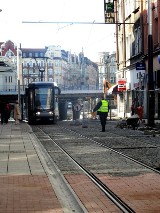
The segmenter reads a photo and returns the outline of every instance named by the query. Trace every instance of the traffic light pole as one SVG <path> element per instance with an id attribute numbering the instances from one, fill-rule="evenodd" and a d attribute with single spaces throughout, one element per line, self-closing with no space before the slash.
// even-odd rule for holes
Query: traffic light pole
<path id="1" fill-rule="evenodd" d="M 155 97 L 154 90 L 153 73 L 153 46 L 152 29 L 152 1 L 150 0 L 148 0 L 148 110 L 147 108 L 148 114 L 148 126 L 154 126 L 154 122 L 155 108 Z"/>

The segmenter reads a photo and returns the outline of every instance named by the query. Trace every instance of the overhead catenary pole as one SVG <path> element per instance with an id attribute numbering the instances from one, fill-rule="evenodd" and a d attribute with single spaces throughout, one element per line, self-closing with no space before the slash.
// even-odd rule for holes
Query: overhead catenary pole
<path id="1" fill-rule="evenodd" d="M 123 61 L 123 66 L 122 70 L 123 68 L 122 78 L 126 78 L 126 70 L 125 72 L 126 64 L 126 33 L 125 18 L 125 0 L 122 0 L 122 6 L 123 10 L 122 14 L 123 24 L 124 22 L 122 31 L 123 47 L 122 53 Z M 124 119 L 126 116 L 126 102 L 127 94 L 124 90 L 123 93 L 121 94 L 123 94 L 124 110 Z"/>
<path id="2" fill-rule="evenodd" d="M 154 126 L 154 122 L 155 108 L 155 100 L 154 96 L 155 96 L 154 92 L 153 71 L 153 46 L 152 29 L 152 0 L 148 0 L 148 107 L 147 111 L 148 117 L 148 126 Z"/>

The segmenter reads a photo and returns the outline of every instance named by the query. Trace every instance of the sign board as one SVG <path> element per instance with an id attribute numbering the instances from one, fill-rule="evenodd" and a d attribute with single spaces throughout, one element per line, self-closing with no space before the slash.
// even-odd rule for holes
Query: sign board
<path id="1" fill-rule="evenodd" d="M 118 91 L 126 91 L 126 79 L 118 79 Z"/>
<path id="2" fill-rule="evenodd" d="M 107 1 L 106 3 L 106 0 L 104 0 L 104 13 L 105 23 L 115 23 L 115 17 L 114 4 L 114 0 L 111 1 L 113 2 Z"/>
<path id="3" fill-rule="evenodd" d="M 145 70 L 146 68 L 145 62 L 137 62 L 136 65 L 136 70 Z"/>
<path id="4" fill-rule="evenodd" d="M 114 2 L 109 2 L 105 3 L 105 11 L 108 13 L 114 13 Z"/>
<path id="5" fill-rule="evenodd" d="M 105 13 L 105 23 L 115 23 L 115 17 L 114 13 Z"/>
<path id="6" fill-rule="evenodd" d="M 74 111 L 78 111 L 77 112 L 81 110 L 81 108 L 80 104 L 76 104 L 74 107 Z"/>

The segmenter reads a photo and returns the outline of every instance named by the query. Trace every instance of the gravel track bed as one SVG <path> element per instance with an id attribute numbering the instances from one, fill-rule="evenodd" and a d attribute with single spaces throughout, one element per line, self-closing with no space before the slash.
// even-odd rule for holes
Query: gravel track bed
<path id="1" fill-rule="evenodd" d="M 102 133 L 96 132 L 97 127 L 89 129 L 90 128 L 82 128 L 82 126 L 77 127 L 72 126 L 66 123 L 61 122 L 59 125 L 55 125 L 39 126 L 41 128 L 62 147 L 68 151 L 72 156 L 74 158 L 92 172 L 95 173 L 109 173 L 107 174 L 126 176 L 141 174 L 145 172 L 150 172 L 141 165 L 136 165 L 128 160 L 127 160 L 122 156 L 118 156 L 117 153 L 111 152 L 107 149 L 103 147 L 84 137 L 80 137 L 79 135 L 74 133 L 71 130 L 69 133 L 68 129 L 71 129 L 84 135 L 87 134 L 87 135 L 93 133 L 91 138 L 96 138 L 101 139 L 100 142 L 106 145 L 105 143 L 106 139 L 104 135 L 101 137 Z M 43 145 L 49 153 L 54 161 L 62 172 L 66 174 L 66 173 L 70 172 L 75 173 L 79 172 L 73 163 L 65 157 L 65 155 L 60 151 L 58 149 L 51 141 L 51 140 L 46 137 L 42 137 L 41 132 L 37 131 L 35 126 L 33 130 L 37 136 L 40 140 Z M 110 144 L 114 140 L 118 139 L 121 147 L 122 147 L 120 142 L 119 137 L 110 136 Z M 111 133 L 111 135 L 115 135 L 115 133 Z M 94 129 L 94 134 L 93 132 Z"/>
<path id="2" fill-rule="evenodd" d="M 87 128 L 83 128 L 81 124 L 75 125 L 74 126 L 72 121 L 63 122 L 63 121 L 58 123 L 59 126 L 65 128 L 69 129 L 78 133 L 86 137 L 91 138 L 96 141 L 104 145 L 123 153 L 151 167 L 155 168 L 159 170 L 160 168 L 160 137 L 158 136 L 154 137 L 152 136 L 144 135 L 144 132 L 137 130 L 116 128 L 116 122 L 112 121 L 107 121 L 106 129 L 106 133 L 100 132 L 101 127 L 99 121 L 94 121 L 92 120 L 87 122 Z M 60 128 L 57 126 L 47 126 L 47 129 L 44 125 L 43 127 L 54 139 L 54 134 L 50 129 Z M 78 140 L 79 136 L 77 134 L 76 139 Z M 75 134 L 71 137 L 75 138 Z M 80 144 L 80 139 L 79 142 Z"/>

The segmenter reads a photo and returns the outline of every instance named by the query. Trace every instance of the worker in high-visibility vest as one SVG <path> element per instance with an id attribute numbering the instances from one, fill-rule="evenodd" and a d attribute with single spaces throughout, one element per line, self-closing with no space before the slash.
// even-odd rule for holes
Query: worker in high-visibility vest
<path id="1" fill-rule="evenodd" d="M 93 111 L 94 112 L 98 111 L 99 116 L 102 128 L 102 131 L 100 132 L 105 132 L 106 120 L 108 115 L 109 109 L 109 101 L 104 98 L 104 95 L 102 95 L 101 99 L 94 108 Z"/>

